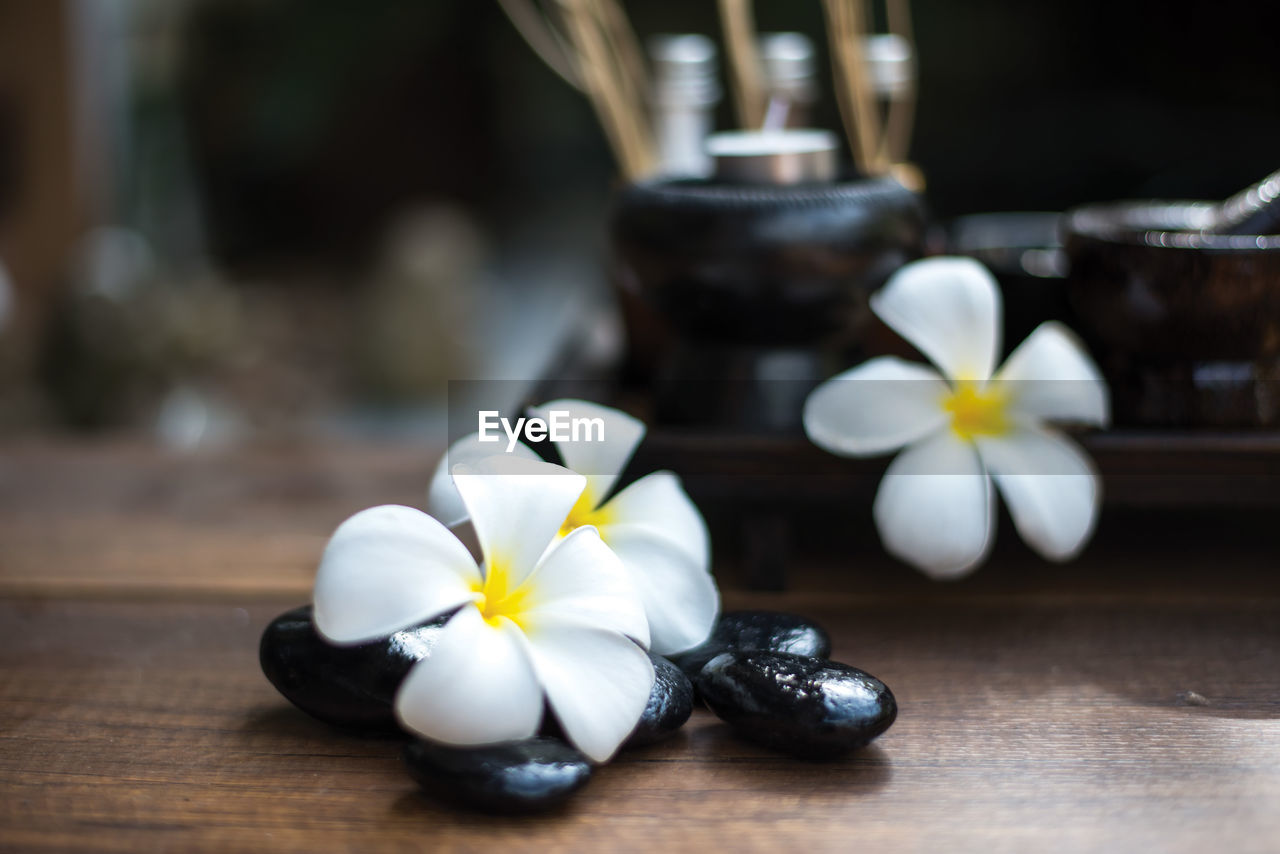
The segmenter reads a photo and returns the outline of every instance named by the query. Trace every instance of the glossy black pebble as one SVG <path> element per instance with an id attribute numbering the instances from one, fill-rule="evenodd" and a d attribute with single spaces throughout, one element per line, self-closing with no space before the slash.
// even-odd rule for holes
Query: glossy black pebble
<path id="1" fill-rule="evenodd" d="M 396 731 L 398 726 L 391 707 L 396 690 L 412 666 L 427 655 L 447 617 L 396 633 L 389 638 L 353 646 L 335 646 L 321 637 L 312 624 L 311 606 L 303 606 L 280 615 L 267 626 L 260 641 L 260 664 L 268 680 L 291 702 L 316 718 L 341 727 L 364 731 Z"/>
<path id="2" fill-rule="evenodd" d="M 670 658 L 695 684 L 699 672 L 706 663 L 723 652 L 738 651 L 769 651 L 824 658 L 829 657 L 831 650 L 830 637 L 824 629 L 816 623 L 795 615 L 770 611 L 734 611 L 723 614 L 705 643 Z"/>
<path id="3" fill-rule="evenodd" d="M 430 793 L 445 800 L 490 812 L 509 813 L 535 812 L 557 807 L 590 779 L 591 765 L 585 756 L 559 739 L 540 738 L 476 748 L 449 747 L 416 739 L 405 747 L 403 757 L 411 776 Z"/>
<path id="4" fill-rule="evenodd" d="M 873 676 L 843 663 L 781 653 L 724 653 L 710 661 L 699 674 L 698 691 L 710 709 L 744 737 L 773 748 L 804 757 L 832 756 L 864 745 L 887 730 L 897 717 L 896 700 L 887 686 Z"/>
<path id="5" fill-rule="evenodd" d="M 623 747 L 633 747 L 651 744 L 673 735 L 691 717 L 694 701 L 694 693 L 692 684 L 682 671 L 666 658 L 650 653 L 649 657 L 654 665 L 655 679 L 649 700 L 639 722 Z"/>
<path id="6" fill-rule="evenodd" d="M 655 679 L 648 702 L 639 721 L 628 738 L 622 743 L 622 749 L 650 745 L 671 736 L 685 724 L 691 715 L 695 701 L 695 692 L 691 682 L 680 669 L 667 659 L 652 653 L 648 653 L 654 667 Z M 562 740 L 568 740 L 549 704 L 545 708 L 543 722 L 539 732 L 540 736 Z"/>

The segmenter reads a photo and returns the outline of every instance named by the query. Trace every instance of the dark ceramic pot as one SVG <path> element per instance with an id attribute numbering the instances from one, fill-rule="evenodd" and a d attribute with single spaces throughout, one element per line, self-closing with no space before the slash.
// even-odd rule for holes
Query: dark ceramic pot
<path id="1" fill-rule="evenodd" d="M 1113 388 L 1113 405 L 1117 422 L 1148 425 L 1244 427 L 1280 425 L 1280 236 L 1219 235 L 1197 231 L 1208 223 L 1212 206 L 1206 203 L 1122 203 L 1081 208 L 1068 214 L 1066 240 L 1070 267 L 1068 293 L 1082 332 L 1094 349 Z"/>
<path id="2" fill-rule="evenodd" d="M 800 405 L 807 391 L 847 361 L 870 315 L 866 300 L 898 267 L 924 253 L 925 213 L 918 197 L 890 179 L 789 186 L 718 184 L 704 181 L 674 180 L 641 183 L 624 189 L 617 202 L 611 228 L 619 286 L 645 305 L 661 323 L 667 342 L 657 356 L 656 417 L 659 422 L 770 430 L 797 430 Z"/>

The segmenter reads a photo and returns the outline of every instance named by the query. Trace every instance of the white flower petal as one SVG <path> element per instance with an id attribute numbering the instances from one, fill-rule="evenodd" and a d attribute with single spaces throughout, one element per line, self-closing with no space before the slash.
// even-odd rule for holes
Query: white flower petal
<path id="1" fill-rule="evenodd" d="M 587 477 L 588 481 L 586 491 L 592 508 L 602 503 L 633 454 L 645 434 L 644 423 L 620 410 L 577 399 L 557 399 L 529 409 L 530 413 L 546 420 L 551 419 L 553 411 L 563 413 L 570 419 L 597 419 L 602 428 L 600 433 L 595 428 L 580 430 L 578 439 L 553 443 L 567 467 Z M 596 441 L 602 433 L 604 441 Z"/>
<path id="2" fill-rule="evenodd" d="M 879 487 L 872 511 L 886 550 L 935 578 L 954 578 L 968 573 L 985 558 L 994 536 L 994 491 L 973 446 L 957 438 L 951 430 L 945 429 L 900 453 L 889 467 Z"/>
<path id="3" fill-rule="evenodd" d="M 984 266 L 968 258 L 940 257 L 911 262 L 896 272 L 882 288 L 871 297 L 871 308 L 883 321 L 924 354 L 950 379 L 984 381 L 990 378 L 1000 349 L 1002 307 L 997 284 Z"/>
<path id="4" fill-rule="evenodd" d="M 545 618 L 566 617 L 582 624 L 625 634 L 647 648 L 650 636 L 644 608 L 632 579 L 619 558 L 601 539 L 595 527 L 585 526 L 576 529 L 548 550 L 541 562 L 526 582 L 529 592 L 522 601 L 522 613 L 534 621 Z"/>
<path id="5" fill-rule="evenodd" d="M 322 635 L 337 643 L 355 643 L 389 635 L 396 631 L 431 618 L 472 599 L 474 585 L 480 581 L 480 572 L 465 546 L 438 521 L 416 509 L 397 505 L 384 505 L 359 512 L 340 525 L 326 546 L 316 577 L 313 596 L 315 625 Z"/>
<path id="6" fill-rule="evenodd" d="M 1070 441 L 1051 430 L 1024 424 L 1007 436 L 978 439 L 978 449 L 983 462 L 994 479 L 1009 508 L 1015 526 L 1024 540 L 1047 559 L 1061 561 L 1074 557 L 1088 540 L 1095 526 L 1100 500 L 1099 481 L 1088 458 Z"/>
<path id="7" fill-rule="evenodd" d="M 454 466 L 454 481 L 464 501 L 487 565 L 502 564 L 508 575 L 509 590 L 518 586 L 536 566 L 539 558 L 553 540 L 583 490 L 585 478 L 555 464 L 508 456 L 487 458 L 469 466 Z"/>
<path id="8" fill-rule="evenodd" d="M 451 468 L 456 464 L 472 465 L 487 457 L 506 454 L 506 440 L 504 436 L 501 442 L 481 442 L 477 432 L 455 441 L 438 463 L 427 492 L 427 512 L 450 528 L 459 525 L 467 519 L 466 508 L 452 480 Z M 511 456 L 538 461 L 538 455 L 526 445 L 518 442 L 511 452 Z"/>
<path id="9" fill-rule="evenodd" d="M 455 745 L 477 745 L 528 738 L 537 731 L 543 712 L 543 696 L 520 629 L 505 619 L 496 627 L 487 623 L 476 608 L 468 605 L 447 623 L 428 656 L 413 667 L 399 689 L 394 702 L 395 713 L 404 726 L 432 740 Z"/>
<path id="10" fill-rule="evenodd" d="M 661 471 L 648 474 L 626 487 L 603 506 L 599 526 L 603 530 L 617 524 L 643 524 L 660 531 L 689 555 L 704 572 L 710 566 L 710 540 L 705 521 L 697 508 L 684 490 L 678 477 L 673 472 Z"/>
<path id="11" fill-rule="evenodd" d="M 832 453 L 848 456 L 867 456 L 898 449 L 934 432 L 949 419 L 941 401 L 952 391 L 934 369 L 892 357 L 877 357 L 820 384 L 807 398 L 803 412 L 804 430 L 813 443 Z"/>
<path id="12" fill-rule="evenodd" d="M 1062 324 L 1051 321 L 1040 325 L 1010 355 L 996 376 L 996 380 L 1004 384 L 1003 391 L 1008 395 L 1010 411 L 1039 418 L 1106 426 L 1109 421 L 1109 405 L 1106 385 L 1098 369 L 1077 337 Z"/>
<path id="13" fill-rule="evenodd" d="M 706 640 L 718 614 L 720 602 L 717 586 L 706 565 L 691 555 L 687 549 L 659 529 L 640 524 L 612 524 L 601 528 L 601 535 L 626 568 L 642 599 L 649 626 L 650 648 L 656 653 L 666 655 L 688 649 Z"/>
<path id="14" fill-rule="evenodd" d="M 606 762 L 633 730 L 648 702 L 654 679 L 652 663 L 642 649 L 622 635 L 596 628 L 576 625 L 566 620 L 543 620 L 526 628 L 529 654 L 552 709 L 570 742 L 596 762 Z"/>

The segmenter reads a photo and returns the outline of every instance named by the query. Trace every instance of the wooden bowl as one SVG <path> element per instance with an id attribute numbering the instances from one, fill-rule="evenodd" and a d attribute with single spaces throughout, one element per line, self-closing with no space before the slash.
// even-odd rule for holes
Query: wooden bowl
<path id="1" fill-rule="evenodd" d="M 1280 236 L 1219 235 L 1199 231 L 1210 222 L 1211 204 L 1191 202 L 1132 202 L 1082 207 L 1069 213 L 1066 223 L 1066 245 L 1070 266 L 1068 293 L 1082 333 L 1094 349 L 1113 388 L 1113 405 L 1118 422 L 1188 426 L 1273 426 L 1280 422 Z"/>

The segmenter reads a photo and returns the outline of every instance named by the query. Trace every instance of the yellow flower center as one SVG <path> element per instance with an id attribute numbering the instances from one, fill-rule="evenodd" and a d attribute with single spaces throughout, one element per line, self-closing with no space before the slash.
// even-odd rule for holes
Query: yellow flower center
<path id="1" fill-rule="evenodd" d="M 954 391 L 943 400 L 943 408 L 951 414 L 951 428 L 962 439 L 971 440 L 979 436 L 998 436 L 1007 433 L 1010 427 L 1006 414 L 1007 398 L 998 389 L 983 388 L 972 382 L 960 381 Z"/>
<path id="2" fill-rule="evenodd" d="M 573 530 L 584 525 L 590 525 L 601 527 L 609 523 L 613 514 L 605 507 L 596 508 L 598 497 L 594 495 L 591 487 L 586 487 L 566 518 L 559 531 L 559 536 L 564 537 Z"/>
<path id="3" fill-rule="evenodd" d="M 488 560 L 483 580 L 473 585 L 473 601 L 487 623 L 496 628 L 500 626 L 503 620 L 509 620 L 525 631 L 528 627 L 524 623 L 524 616 L 532 590 L 528 582 L 513 588 L 508 562 L 499 555 Z M 584 525 L 604 526 L 613 518 L 613 512 L 604 508 L 596 508 L 597 498 L 588 487 L 575 503 L 559 530 L 559 537 L 566 536 L 575 529 Z"/>
<path id="4" fill-rule="evenodd" d="M 496 628 L 506 619 L 523 628 L 522 619 L 531 590 L 529 584 L 523 584 L 512 589 L 509 569 L 506 561 L 495 559 L 489 562 L 483 580 L 473 586 L 474 596 L 473 601 L 487 623 Z"/>

